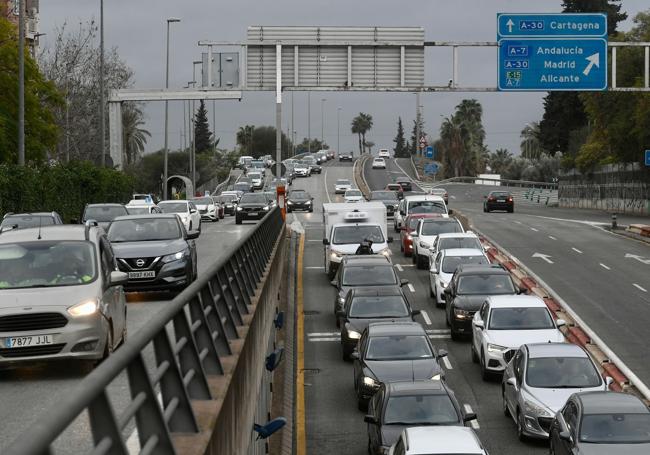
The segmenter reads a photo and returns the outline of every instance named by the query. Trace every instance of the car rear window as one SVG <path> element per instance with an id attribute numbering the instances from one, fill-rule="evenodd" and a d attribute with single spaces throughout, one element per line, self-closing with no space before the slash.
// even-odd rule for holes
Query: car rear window
<path id="1" fill-rule="evenodd" d="M 450 274 L 453 274 L 458 266 L 462 264 L 488 264 L 488 260 L 483 256 L 445 256 L 442 262 L 442 272 Z"/>
<path id="2" fill-rule="evenodd" d="M 370 338 L 366 358 L 368 360 L 411 360 L 427 358 L 432 358 L 433 354 L 425 336 L 419 335 L 392 335 L 390 336 L 375 336 Z"/>
<path id="3" fill-rule="evenodd" d="M 390 296 L 363 296 L 355 297 L 351 302 L 348 315 L 352 318 L 379 318 L 402 317 L 409 317 L 409 312 L 404 299 L 398 295 L 392 295 Z"/>
<path id="4" fill-rule="evenodd" d="M 84 216 L 84 220 L 94 220 L 100 222 L 109 222 L 119 216 L 129 215 L 126 209 L 124 206 L 90 206 L 86 208 Z"/>
<path id="5" fill-rule="evenodd" d="M 454 220 L 450 221 L 445 220 L 445 221 L 439 220 L 441 221 L 424 221 L 422 227 L 422 235 L 429 236 L 434 235 L 438 235 L 444 233 L 462 233 L 463 231 L 462 226 L 458 222 Z"/>
<path id="6" fill-rule="evenodd" d="M 397 285 L 397 277 L 391 265 L 369 265 L 367 266 L 351 266 L 345 267 L 343 275 L 342 284 L 345 286 L 376 286 Z"/>
<path id="7" fill-rule="evenodd" d="M 510 277 L 506 274 L 478 274 L 474 275 L 461 276 L 458 281 L 457 292 L 460 295 L 486 295 L 509 294 L 514 294 L 515 290 Z"/>

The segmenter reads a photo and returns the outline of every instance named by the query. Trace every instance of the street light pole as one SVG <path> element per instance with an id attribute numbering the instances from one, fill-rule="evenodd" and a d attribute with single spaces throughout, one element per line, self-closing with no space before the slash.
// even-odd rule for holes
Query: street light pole
<path id="1" fill-rule="evenodd" d="M 25 25 L 24 21 L 25 9 L 24 0 L 17 0 L 19 3 L 19 57 L 18 61 L 19 71 L 19 91 L 18 134 L 18 166 L 25 166 L 25 93 L 24 47 L 25 39 Z"/>
<path id="2" fill-rule="evenodd" d="M 100 152 L 101 156 L 100 163 L 103 168 L 105 165 L 105 95 L 104 62 L 104 6 L 103 8 L 104 1 L 100 0 Z"/>
<path id="3" fill-rule="evenodd" d="M 165 111 L 164 134 L 164 165 L 163 199 L 167 200 L 168 192 L 167 188 L 168 170 L 168 102 L 166 99 L 165 104 Z M 169 37 L 170 23 L 176 22 L 180 22 L 180 19 L 176 18 L 168 18 L 167 21 L 166 48 L 166 71 L 165 88 L 169 89 Z"/>
<path id="4" fill-rule="evenodd" d="M 337 110 L 337 153 L 340 153 L 340 115 L 341 107 L 338 107 Z"/>
<path id="5" fill-rule="evenodd" d="M 323 147 L 324 141 L 324 104 L 326 100 L 327 99 L 322 98 L 321 101 L 321 147 Z"/>
<path id="6" fill-rule="evenodd" d="M 310 101 L 310 92 L 308 92 L 308 153 L 311 153 L 311 125 L 310 116 L 311 112 Z"/>

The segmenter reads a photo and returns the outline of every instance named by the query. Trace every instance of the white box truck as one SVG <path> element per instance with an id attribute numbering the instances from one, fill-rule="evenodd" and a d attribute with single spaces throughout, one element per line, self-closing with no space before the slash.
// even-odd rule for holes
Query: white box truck
<path id="1" fill-rule="evenodd" d="M 324 249 L 324 268 L 330 279 L 334 276 L 343 256 L 355 254 L 360 244 L 365 240 L 371 240 L 373 253 L 390 256 L 390 250 L 388 245 L 393 239 L 387 235 L 386 208 L 382 202 L 361 202 L 356 204 L 340 203 L 323 203 L 323 222 L 325 230 L 323 239 Z"/>

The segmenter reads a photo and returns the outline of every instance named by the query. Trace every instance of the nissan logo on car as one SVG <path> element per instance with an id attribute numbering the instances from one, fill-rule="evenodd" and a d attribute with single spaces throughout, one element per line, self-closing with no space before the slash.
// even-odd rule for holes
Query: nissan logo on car
<path id="1" fill-rule="evenodd" d="M 136 265 L 139 267 L 143 267 L 145 263 L 145 260 L 143 259 L 137 259 L 136 261 Z"/>

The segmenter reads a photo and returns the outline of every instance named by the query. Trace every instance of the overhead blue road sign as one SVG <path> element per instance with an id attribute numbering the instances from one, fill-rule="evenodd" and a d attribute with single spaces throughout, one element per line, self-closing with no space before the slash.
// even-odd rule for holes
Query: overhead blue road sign
<path id="1" fill-rule="evenodd" d="M 435 174 L 438 172 L 438 164 L 434 163 L 431 163 L 424 166 L 424 172 L 426 175 L 430 175 Z"/>
<path id="2" fill-rule="evenodd" d="M 607 38 L 607 18 L 606 14 L 576 13 L 546 14 L 525 14 L 497 13 L 498 26 L 497 30 L 498 40 L 506 38 Z"/>
<path id="3" fill-rule="evenodd" d="M 607 86 L 607 41 L 603 39 L 539 39 L 503 39 L 499 41 L 498 56 L 498 89 L 504 91 L 554 91 L 573 90 L 588 91 L 605 90 Z"/>
<path id="4" fill-rule="evenodd" d="M 434 150 L 433 146 L 427 146 L 425 156 L 428 158 L 433 158 L 434 156 Z"/>
<path id="5" fill-rule="evenodd" d="M 650 166 L 650 150 L 645 150 L 645 164 L 646 166 Z"/>

